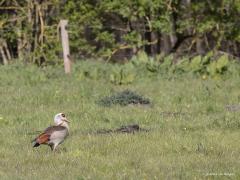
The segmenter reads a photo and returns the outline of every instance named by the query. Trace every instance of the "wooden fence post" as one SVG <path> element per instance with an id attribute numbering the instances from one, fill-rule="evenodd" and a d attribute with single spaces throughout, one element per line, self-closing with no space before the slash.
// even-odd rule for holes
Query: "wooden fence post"
<path id="1" fill-rule="evenodd" d="M 68 33 L 66 29 L 67 23 L 68 25 L 68 20 L 60 20 L 60 24 L 61 38 L 63 50 L 64 65 L 65 73 L 67 74 L 71 72 L 71 66 L 70 55 L 69 44 Z"/>

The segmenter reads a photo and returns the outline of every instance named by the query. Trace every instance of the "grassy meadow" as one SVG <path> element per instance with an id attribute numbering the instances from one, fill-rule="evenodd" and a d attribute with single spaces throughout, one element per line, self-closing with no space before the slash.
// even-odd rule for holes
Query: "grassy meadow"
<path id="1" fill-rule="evenodd" d="M 174 77 L 170 75 L 164 76 L 140 76 L 133 82 L 129 84 L 117 85 L 112 83 L 104 78 L 84 78 L 81 73 L 85 65 L 80 63 L 75 66 L 71 75 L 65 76 L 62 66 L 38 68 L 32 65 L 27 66 L 16 64 L 0 67 L 0 179 L 145 179 L 240 179 L 240 76 L 216 79 L 196 77 L 188 74 Z M 43 146 L 32 149 L 31 140 L 42 130 L 53 123 L 53 116 L 60 112 L 64 112 L 70 121 L 70 135 L 66 141 L 60 145 L 58 152 L 52 153 L 49 147 Z M 123 106 L 102 107 L 95 102 L 103 97 L 127 89 L 134 91 L 151 100 L 152 106 Z M 121 126 L 135 123 L 150 131 L 131 134 L 97 134 L 93 132 L 103 129 L 113 129 Z"/>

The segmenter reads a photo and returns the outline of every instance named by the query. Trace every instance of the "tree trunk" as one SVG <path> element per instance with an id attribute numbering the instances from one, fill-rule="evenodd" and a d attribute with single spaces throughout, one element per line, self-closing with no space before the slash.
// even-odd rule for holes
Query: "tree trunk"
<path id="1" fill-rule="evenodd" d="M 8 46 L 5 40 L 3 43 L 3 47 L 5 50 L 6 55 L 7 59 L 7 61 L 10 61 L 11 59 L 10 50 L 9 52 Z"/>
<path id="2" fill-rule="evenodd" d="M 165 54 L 163 55 L 168 55 L 171 51 L 172 47 L 171 40 L 169 35 L 165 33 L 163 33 L 161 39 L 161 53 Z"/>
<path id="3" fill-rule="evenodd" d="M 151 44 L 147 44 L 146 46 L 145 44 L 145 50 L 147 54 L 151 56 L 152 55 L 153 55 L 152 49 L 152 45 Z M 148 42 L 152 42 L 152 32 L 149 32 L 149 29 L 145 34 L 145 38 L 147 41 Z"/>
<path id="4" fill-rule="evenodd" d="M 196 48 L 197 54 L 202 55 L 204 55 L 206 51 L 205 47 L 204 38 L 202 37 L 197 37 L 196 42 Z"/>
<path id="5" fill-rule="evenodd" d="M 19 60 L 23 60 L 23 55 L 24 57 L 23 52 L 23 47 L 22 32 L 22 21 L 21 23 L 18 19 L 17 25 L 18 29 L 17 27 L 17 55 Z"/>
<path id="6" fill-rule="evenodd" d="M 33 21 L 32 17 L 33 9 L 33 4 L 32 0 L 28 0 L 28 4 L 27 17 L 27 22 L 29 26 L 29 29 L 24 33 L 23 38 L 23 42 L 24 40 L 26 44 L 25 55 L 25 56 L 28 61 L 32 61 L 31 55 L 32 49 L 32 35 Z"/>

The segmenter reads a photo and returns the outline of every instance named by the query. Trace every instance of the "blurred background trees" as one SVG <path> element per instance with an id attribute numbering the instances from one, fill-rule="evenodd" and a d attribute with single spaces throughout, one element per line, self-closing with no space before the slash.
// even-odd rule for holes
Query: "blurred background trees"
<path id="1" fill-rule="evenodd" d="M 60 62 L 59 57 L 61 57 L 61 44 L 59 39 L 58 24 L 60 19 L 69 19 L 69 24 L 68 29 L 69 33 L 71 54 L 74 59 L 93 58 L 103 59 L 107 61 L 126 61 L 139 52 L 144 52 L 151 57 L 173 54 L 177 57 L 186 56 L 204 55 L 211 51 L 217 52 L 222 51 L 236 57 L 240 57 L 240 0 L 218 0 L 214 1 L 206 0 L 201 1 L 195 0 L 135 0 L 131 1 L 123 0 L 23 0 L 0 0 L 0 58 L 2 63 L 6 64 L 14 59 L 26 62 L 41 64 L 46 63 L 48 64 Z"/>

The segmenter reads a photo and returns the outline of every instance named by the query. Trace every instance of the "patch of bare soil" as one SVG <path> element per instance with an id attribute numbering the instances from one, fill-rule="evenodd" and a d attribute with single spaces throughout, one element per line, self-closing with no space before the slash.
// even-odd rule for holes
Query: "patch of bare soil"
<path id="1" fill-rule="evenodd" d="M 150 130 L 141 128 L 140 127 L 138 124 L 135 124 L 131 125 L 121 126 L 120 128 L 114 129 L 102 129 L 97 131 L 96 134 L 103 134 L 118 133 L 130 133 L 143 132 L 147 132 Z"/>

